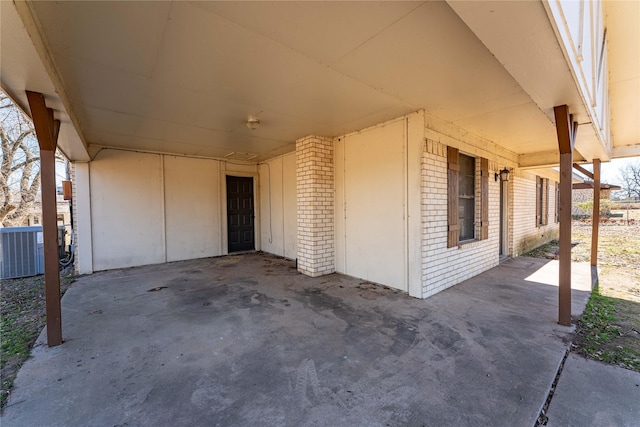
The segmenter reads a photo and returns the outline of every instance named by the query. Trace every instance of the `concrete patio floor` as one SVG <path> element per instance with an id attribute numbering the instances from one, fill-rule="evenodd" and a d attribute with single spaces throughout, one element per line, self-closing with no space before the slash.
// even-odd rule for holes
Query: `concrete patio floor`
<path id="1" fill-rule="evenodd" d="M 69 289 L 62 300 L 64 345 L 47 349 L 43 332 L 32 354 L 19 373 L 1 426 L 264 426 L 395 426 L 450 425 L 532 426 L 542 408 L 574 329 L 557 325 L 557 287 L 547 283 L 557 282 L 557 262 L 519 257 L 423 301 L 403 293 L 337 274 L 312 279 L 298 274 L 292 261 L 261 253 L 253 253 L 104 272 L 82 277 Z M 581 314 L 590 290 L 589 267 L 575 270 L 573 297 L 573 316 Z"/>

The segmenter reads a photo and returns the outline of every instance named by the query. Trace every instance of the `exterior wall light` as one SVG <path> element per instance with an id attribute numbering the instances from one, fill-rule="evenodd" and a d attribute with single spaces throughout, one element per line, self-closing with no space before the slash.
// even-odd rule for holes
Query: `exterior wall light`
<path id="1" fill-rule="evenodd" d="M 495 181 L 498 181 L 498 178 L 500 178 L 500 181 L 505 182 L 509 180 L 509 178 L 510 170 L 505 167 L 505 168 L 499 171 L 499 173 L 495 173 L 494 177 Z"/>
<path id="2" fill-rule="evenodd" d="M 257 117 L 251 116 L 249 116 L 247 120 L 246 126 L 250 129 L 253 130 L 257 129 L 260 125 L 260 121 Z"/>

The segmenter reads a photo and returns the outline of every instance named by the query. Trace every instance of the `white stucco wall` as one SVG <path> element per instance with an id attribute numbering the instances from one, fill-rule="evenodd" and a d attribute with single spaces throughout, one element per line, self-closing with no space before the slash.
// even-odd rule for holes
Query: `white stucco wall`
<path id="1" fill-rule="evenodd" d="M 271 253 L 292 259 L 296 259 L 297 232 L 296 209 L 296 159 L 295 152 L 266 161 L 259 165 L 260 197 L 261 214 L 260 219 L 262 250 Z"/>
<path id="2" fill-rule="evenodd" d="M 337 138 L 334 144 L 335 201 L 335 235 L 336 271 L 405 291 L 415 296 L 421 296 L 419 260 L 420 255 L 420 148 L 422 143 L 424 118 L 420 112 L 370 128 Z"/>
<path id="3" fill-rule="evenodd" d="M 221 255 L 227 254 L 226 187 L 226 175 L 253 177 L 256 202 L 260 189 L 256 165 L 235 164 L 217 160 L 134 152 L 112 149 L 101 150 L 91 163 L 76 165 L 78 248 L 77 262 L 79 273 Z M 260 250 L 260 224 L 256 222 L 256 248 Z M 256 203 L 255 210 L 256 219 L 260 217 L 260 205 Z"/>

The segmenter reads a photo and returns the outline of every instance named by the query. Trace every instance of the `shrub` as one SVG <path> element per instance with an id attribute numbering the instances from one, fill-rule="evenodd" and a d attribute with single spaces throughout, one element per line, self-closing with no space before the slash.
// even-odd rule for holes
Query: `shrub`
<path id="1" fill-rule="evenodd" d="M 601 199 L 600 202 L 599 217 L 610 217 L 613 203 L 608 199 Z M 579 209 L 587 213 L 591 214 L 593 211 L 593 201 L 589 201 L 585 202 L 579 203 L 576 204 Z"/>

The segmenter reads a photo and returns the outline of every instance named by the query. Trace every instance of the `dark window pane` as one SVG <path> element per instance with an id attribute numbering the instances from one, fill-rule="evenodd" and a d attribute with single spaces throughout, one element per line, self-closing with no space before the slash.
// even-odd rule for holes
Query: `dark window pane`
<path id="1" fill-rule="evenodd" d="M 473 197 L 475 192 L 474 177 L 472 176 L 460 176 L 459 185 L 459 194 L 462 196 Z"/>
<path id="2" fill-rule="evenodd" d="M 474 237 L 474 228 L 473 219 L 471 218 L 469 219 L 461 220 L 460 225 L 461 223 L 460 232 L 460 240 L 466 240 L 473 239 Z"/>
<path id="3" fill-rule="evenodd" d="M 459 156 L 460 171 L 459 174 L 459 208 L 460 240 L 466 240 L 473 239 L 475 232 L 474 228 L 475 210 L 475 158 L 461 154 Z"/>

